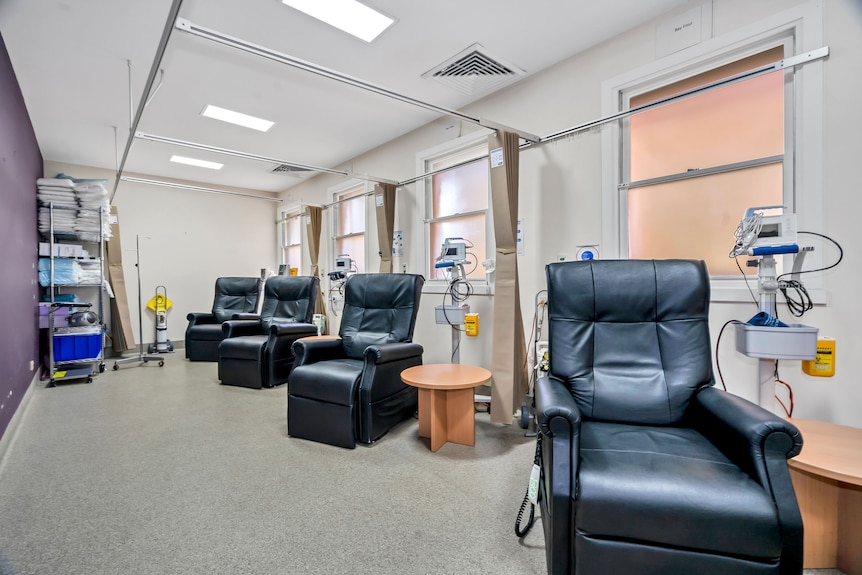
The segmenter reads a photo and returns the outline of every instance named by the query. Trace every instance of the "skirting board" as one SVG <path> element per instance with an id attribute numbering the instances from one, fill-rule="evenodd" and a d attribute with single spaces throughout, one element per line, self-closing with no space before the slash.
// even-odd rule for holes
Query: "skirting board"
<path id="1" fill-rule="evenodd" d="M 33 378 L 24 395 L 15 413 L 12 417 L 5 431 L 0 439 L 0 471 L 1 473 L 5 465 L 6 457 L 8 451 L 14 442 L 20 424 L 29 406 L 30 401 L 36 387 L 40 380 L 40 370 L 36 368 Z"/>

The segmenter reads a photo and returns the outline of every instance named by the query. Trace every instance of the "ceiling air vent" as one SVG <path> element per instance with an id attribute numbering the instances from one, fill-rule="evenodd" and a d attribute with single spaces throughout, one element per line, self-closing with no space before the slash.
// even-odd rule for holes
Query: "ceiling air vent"
<path id="1" fill-rule="evenodd" d="M 497 57 L 493 57 L 479 44 L 474 44 L 448 60 L 423 74 L 423 78 L 434 80 L 444 84 L 465 94 L 474 96 L 500 88 L 521 78 L 526 72 Z"/>
<path id="2" fill-rule="evenodd" d="M 311 169 L 289 164 L 279 164 L 269 171 L 271 173 L 286 176 L 297 178 L 304 178 L 316 172 Z"/>

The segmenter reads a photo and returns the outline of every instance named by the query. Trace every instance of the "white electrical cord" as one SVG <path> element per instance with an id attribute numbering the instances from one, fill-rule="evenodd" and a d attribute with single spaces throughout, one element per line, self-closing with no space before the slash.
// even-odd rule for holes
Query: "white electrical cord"
<path id="1" fill-rule="evenodd" d="M 757 238 L 761 230 L 763 214 L 760 212 L 755 212 L 752 217 L 747 217 L 742 219 L 734 232 L 734 237 L 736 238 L 736 242 L 733 248 L 728 255 L 729 258 L 735 258 L 742 255 L 746 255 L 748 250 Z"/>

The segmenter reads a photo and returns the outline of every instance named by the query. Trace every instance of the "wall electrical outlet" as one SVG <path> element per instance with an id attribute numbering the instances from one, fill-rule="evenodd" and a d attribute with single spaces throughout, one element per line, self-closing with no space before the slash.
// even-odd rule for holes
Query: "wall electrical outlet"
<path id="1" fill-rule="evenodd" d="M 29 367 L 30 371 L 34 371 L 35 367 L 35 360 L 30 360 L 29 365 Z"/>

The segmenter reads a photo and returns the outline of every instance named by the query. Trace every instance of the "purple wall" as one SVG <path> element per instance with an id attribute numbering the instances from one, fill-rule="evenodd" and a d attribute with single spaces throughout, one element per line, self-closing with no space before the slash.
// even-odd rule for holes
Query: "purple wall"
<path id="1" fill-rule="evenodd" d="M 34 375 L 30 370 L 30 360 L 38 360 L 38 326 L 36 314 L 36 301 L 39 289 L 36 283 L 37 241 L 36 179 L 42 176 L 43 162 L 35 135 L 4 41 L 0 34 L 0 244 L 3 254 L 0 272 L 0 375 L 0 437 L 5 432 Z"/>

